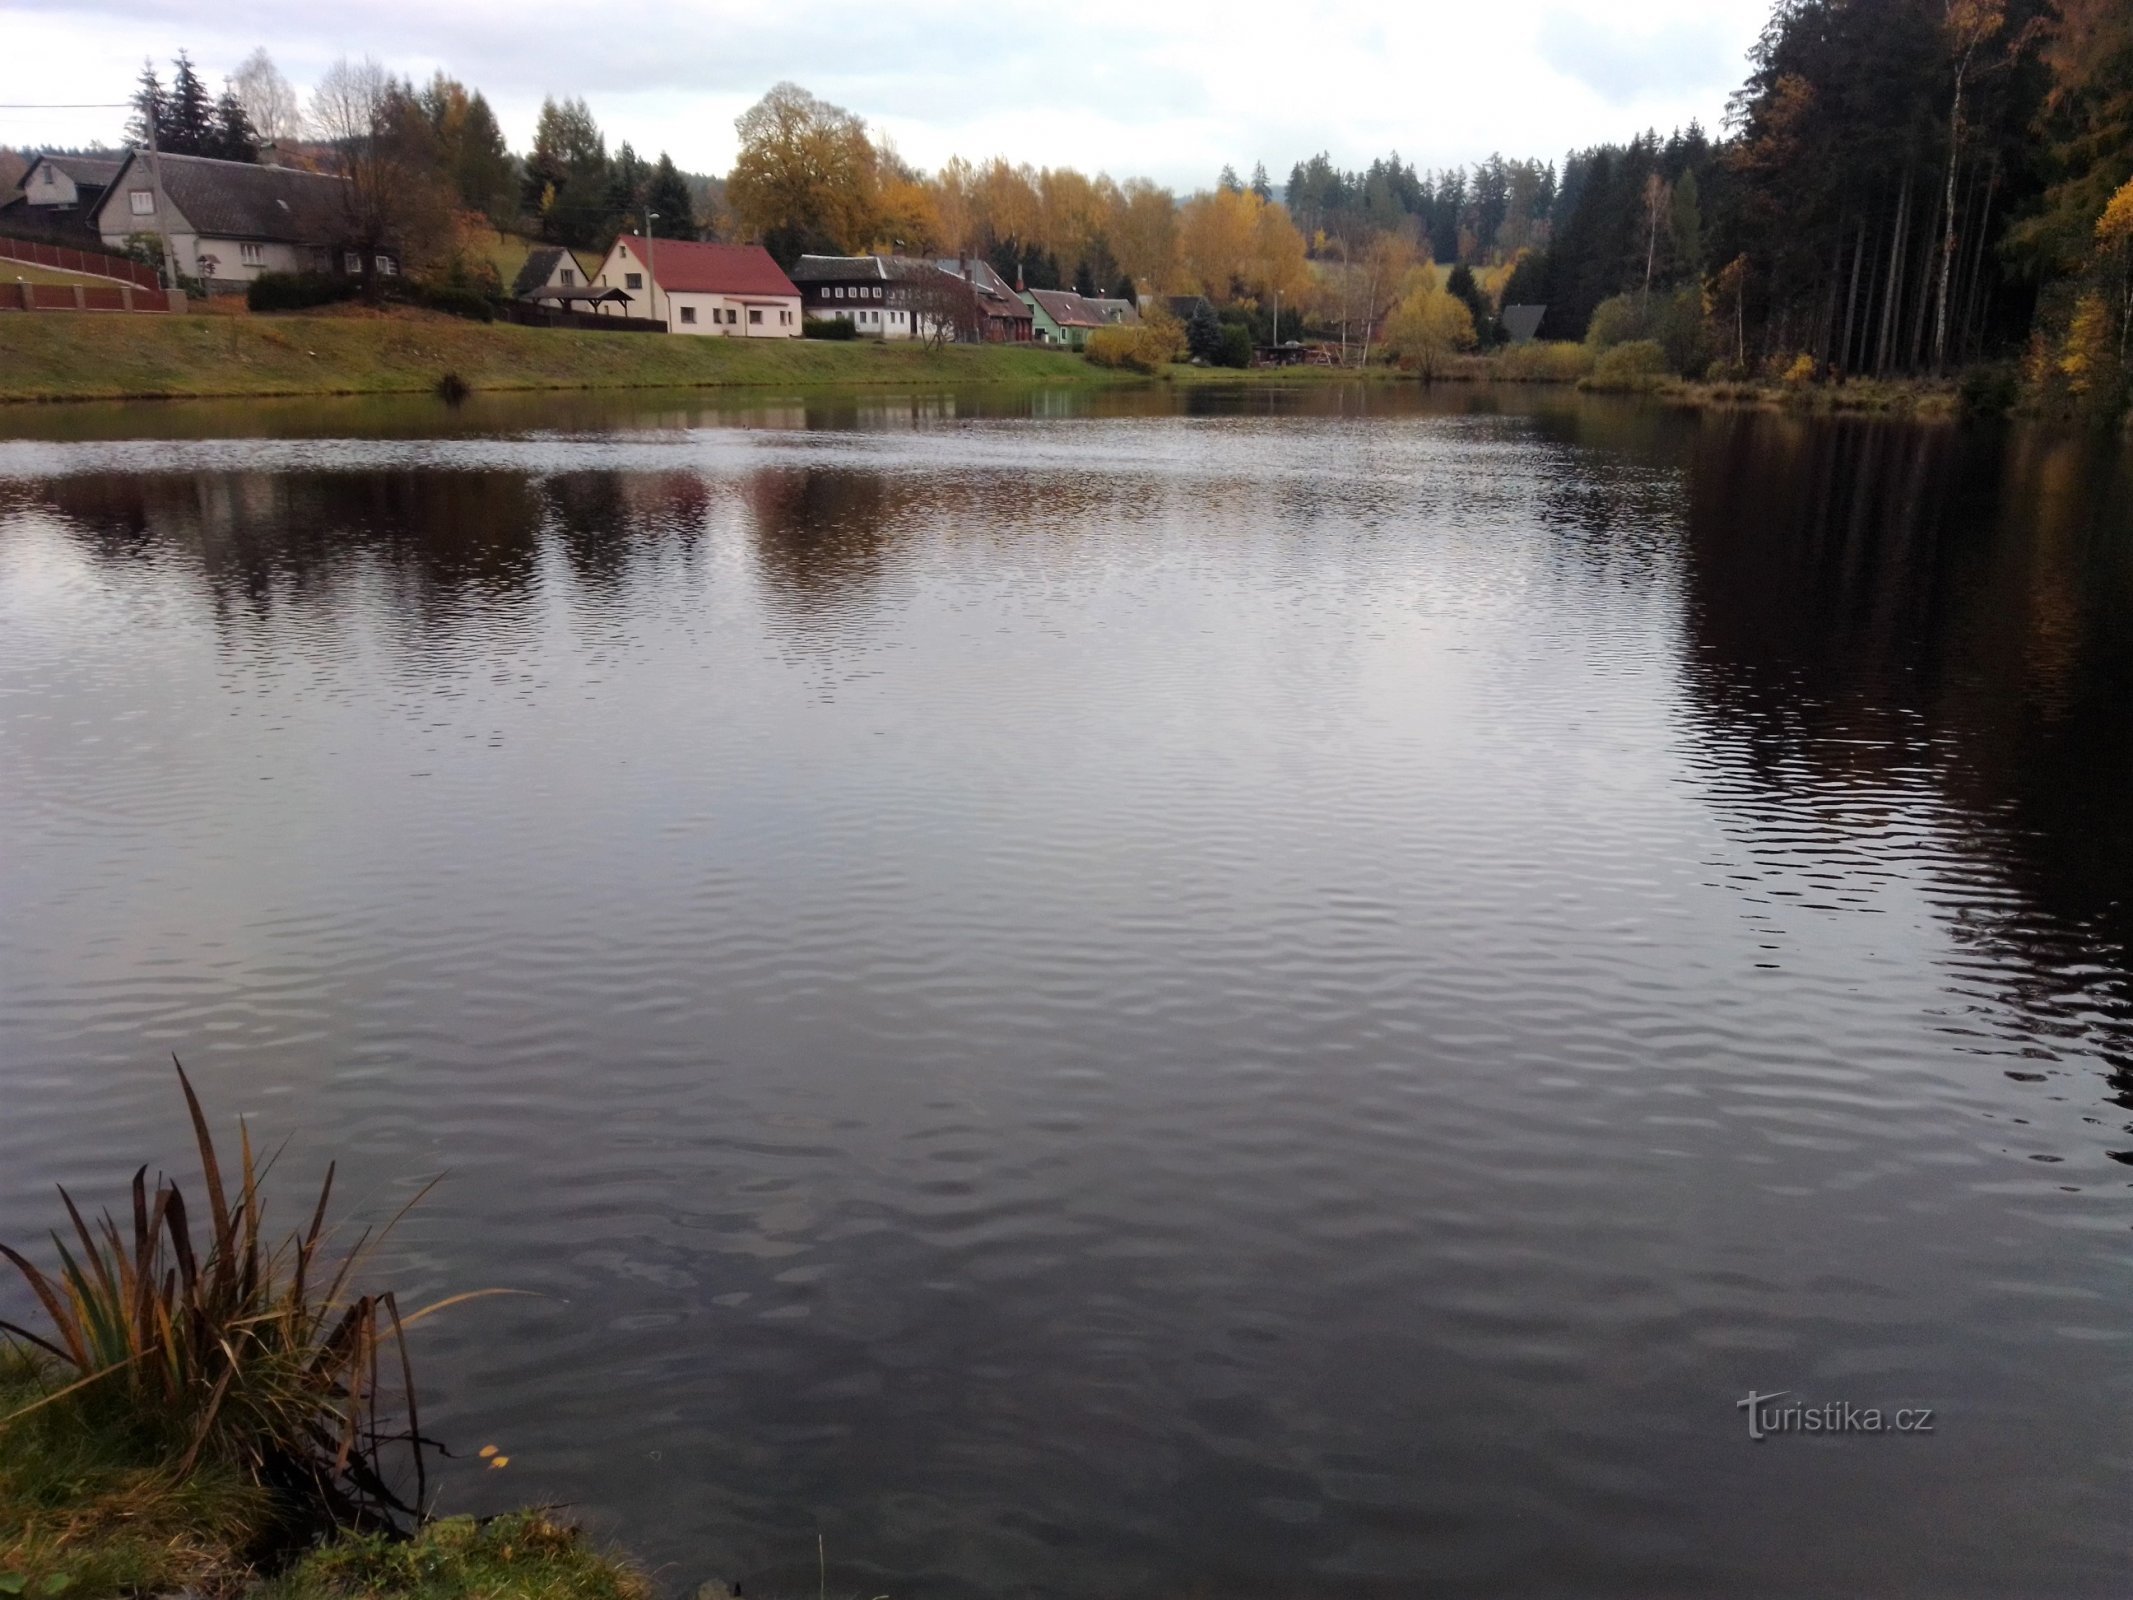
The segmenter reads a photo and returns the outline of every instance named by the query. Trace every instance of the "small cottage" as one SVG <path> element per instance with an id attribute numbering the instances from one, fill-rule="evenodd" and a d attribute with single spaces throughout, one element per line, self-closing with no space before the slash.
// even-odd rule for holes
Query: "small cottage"
<path id="1" fill-rule="evenodd" d="M 241 290 L 265 272 L 333 272 L 356 276 L 395 276 L 399 270 L 398 255 L 389 247 L 358 242 L 351 185 L 341 177 L 295 169 L 139 150 L 127 153 L 96 208 L 96 227 L 106 247 L 122 251 L 139 238 L 164 241 L 177 272 L 204 280 L 211 289 Z"/>
<path id="2" fill-rule="evenodd" d="M 669 333 L 752 338 L 798 338 L 802 331 L 802 294 L 762 247 L 652 239 L 626 233 L 615 240 L 596 275 L 596 287 L 623 291 L 627 314 L 666 322 Z"/>

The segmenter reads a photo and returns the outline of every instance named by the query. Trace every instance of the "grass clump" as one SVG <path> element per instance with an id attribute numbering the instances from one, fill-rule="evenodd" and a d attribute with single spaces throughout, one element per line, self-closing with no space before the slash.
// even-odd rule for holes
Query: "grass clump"
<path id="1" fill-rule="evenodd" d="M 350 1285 L 372 1242 L 368 1231 L 344 1252 L 330 1249 L 325 1224 L 335 1174 L 329 1166 L 306 1225 L 277 1240 L 267 1224 L 260 1167 L 243 1124 L 233 1191 L 196 1095 L 178 1068 L 199 1156 L 206 1227 L 196 1234 L 190 1204 L 175 1182 L 135 1171 L 125 1225 L 106 1212 L 92 1225 L 63 1188 L 60 1193 L 72 1236 L 51 1235 L 58 1270 L 49 1272 L 9 1245 L 0 1245 L 45 1315 L 41 1330 L 0 1321 L 0 1331 L 33 1353 L 47 1379 L 34 1397 L 0 1410 L 0 1447 L 13 1454 L 26 1426 L 50 1428 L 68 1416 L 84 1431 L 125 1440 L 155 1460 L 173 1488 L 231 1472 L 270 1498 L 277 1523 L 292 1528 L 392 1526 L 415 1514 L 425 1495 L 423 1452 L 405 1329 L 464 1294 L 404 1317 L 392 1293 L 355 1293 Z M 411 1466 L 412 1500 L 403 1500 L 386 1473 Z"/>
<path id="2" fill-rule="evenodd" d="M 430 1523 L 413 1539 L 395 1540 L 379 1535 L 346 1537 L 309 1555 L 261 1589 L 259 1600 L 647 1600 L 652 1591 L 648 1578 L 631 1564 L 594 1548 L 577 1529 L 538 1509 L 484 1519 L 457 1517 Z"/>
<path id="3" fill-rule="evenodd" d="M 174 1474 L 166 1441 L 154 1431 L 128 1428 L 85 1410 L 78 1395 L 39 1406 L 59 1385 L 51 1364 L 19 1348 L 0 1350 L 0 1411 L 31 1410 L 0 1436 L 0 1595 L 49 1600 L 192 1591 L 210 1595 L 231 1593 L 248 1578 L 250 1555 L 275 1515 L 271 1497 L 240 1470 L 218 1463 L 195 1468 L 188 1476 Z"/>

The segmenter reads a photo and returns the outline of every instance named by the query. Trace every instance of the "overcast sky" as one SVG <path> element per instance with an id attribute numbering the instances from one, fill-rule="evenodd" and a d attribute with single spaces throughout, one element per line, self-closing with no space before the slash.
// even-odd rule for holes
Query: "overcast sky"
<path id="1" fill-rule="evenodd" d="M 684 168 L 723 173 L 734 155 L 734 117 L 774 82 L 788 78 L 864 116 L 921 167 L 961 154 L 1151 177 L 1184 190 L 1208 186 L 1226 161 L 1245 174 L 1262 159 L 1278 184 L 1294 161 L 1322 148 L 1348 167 L 1393 149 L 1424 168 L 1469 162 L 1494 151 L 1556 159 L 1568 148 L 1698 119 L 1715 128 L 1770 0 L 1475 0 L 1270 6 L 1178 0 L 1115 6 L 921 0 L 733 3 L 729 0 L 511 0 L 345 0 L 329 7 L 270 0 L 9 0 L 0 102 L 106 101 L 128 94 L 144 55 L 163 63 L 183 45 L 213 84 L 262 44 L 302 92 L 337 55 L 368 55 L 419 79 L 441 67 L 489 95 L 515 148 L 525 148 L 543 95 L 584 95 L 613 145 L 626 138 L 647 155 L 666 148 Z M 0 110 L 0 144 L 115 142 L 124 112 Z"/>

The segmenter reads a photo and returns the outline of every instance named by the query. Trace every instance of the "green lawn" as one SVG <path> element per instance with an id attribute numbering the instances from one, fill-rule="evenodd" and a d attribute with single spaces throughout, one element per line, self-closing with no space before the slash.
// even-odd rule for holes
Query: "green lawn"
<path id="1" fill-rule="evenodd" d="M 474 391 L 587 388 L 759 386 L 912 386 L 1106 384 L 1131 379 L 1092 366 L 1076 354 L 1025 347 L 955 346 L 937 350 L 864 341 L 754 340 L 533 329 L 424 315 L 114 316 L 0 312 L 0 401 L 427 392 L 452 372 Z"/>

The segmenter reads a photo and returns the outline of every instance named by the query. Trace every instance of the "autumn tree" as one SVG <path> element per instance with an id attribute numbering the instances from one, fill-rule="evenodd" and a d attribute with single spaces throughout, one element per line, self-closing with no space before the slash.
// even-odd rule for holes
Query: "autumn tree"
<path id="1" fill-rule="evenodd" d="M 727 179 L 727 200 L 743 227 L 758 237 L 781 263 L 788 265 L 808 251 L 843 253 L 864 249 L 876 237 L 880 191 L 877 153 L 860 118 L 789 82 L 778 84 L 736 121 L 741 148 Z"/>
<path id="2" fill-rule="evenodd" d="M 456 197 L 441 157 L 437 134 L 412 86 L 394 78 L 372 58 L 355 61 L 343 57 L 327 70 L 313 92 L 309 123 L 329 150 L 332 169 L 345 180 L 348 242 L 362 248 L 365 278 L 371 278 L 375 253 L 390 249 L 409 270 L 422 271 L 450 250 L 455 237 Z"/>
<path id="3" fill-rule="evenodd" d="M 523 209 L 533 220 L 540 237 L 550 243 L 588 247 L 603 245 L 610 228 L 609 165 L 605 139 L 584 99 L 544 100 L 536 126 L 533 148 L 525 161 L 522 182 Z"/>

